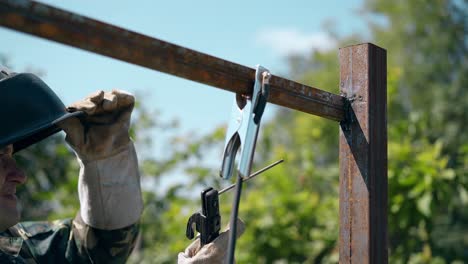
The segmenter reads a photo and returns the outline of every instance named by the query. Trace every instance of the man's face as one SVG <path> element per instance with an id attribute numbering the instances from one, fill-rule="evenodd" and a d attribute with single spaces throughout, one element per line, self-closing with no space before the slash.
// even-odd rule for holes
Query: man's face
<path id="1" fill-rule="evenodd" d="M 23 184 L 26 180 L 24 173 L 17 166 L 15 161 L 12 156 L 13 152 L 13 147 L 10 145 L 0 150 L 0 232 L 3 231 L 19 222 L 20 216 L 20 212 L 16 195 L 15 194 L 17 185 Z"/>

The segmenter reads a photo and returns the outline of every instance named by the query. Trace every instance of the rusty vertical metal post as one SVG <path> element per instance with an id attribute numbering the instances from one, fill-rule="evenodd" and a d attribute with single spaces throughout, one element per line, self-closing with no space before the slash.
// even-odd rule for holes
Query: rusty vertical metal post
<path id="1" fill-rule="evenodd" d="M 345 110 L 345 121 L 340 122 L 340 230 L 339 239 L 340 263 L 388 263 L 387 234 L 387 136 L 386 105 L 386 50 L 368 43 L 343 48 L 339 50 L 340 70 L 340 90 L 342 95 L 347 98 Z"/>

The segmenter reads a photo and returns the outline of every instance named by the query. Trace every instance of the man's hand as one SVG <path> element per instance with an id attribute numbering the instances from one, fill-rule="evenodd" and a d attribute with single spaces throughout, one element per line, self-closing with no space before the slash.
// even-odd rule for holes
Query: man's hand
<path id="1" fill-rule="evenodd" d="M 122 91 L 114 90 L 110 92 L 99 91 L 91 95 L 86 98 L 71 105 L 68 109 L 70 112 L 81 111 L 85 112 L 85 116 L 78 118 L 71 118 L 59 124 L 67 134 L 66 140 L 83 160 L 94 160 L 103 159 L 118 153 L 126 147 L 130 141 L 128 132 L 129 130 L 131 113 L 133 109 L 135 101 L 134 96 Z"/>
<path id="2" fill-rule="evenodd" d="M 224 263 L 227 256 L 228 244 L 230 232 L 229 228 L 223 232 L 212 242 L 200 248 L 200 240 L 199 238 L 186 248 L 185 251 L 178 254 L 178 264 L 205 264 L 220 263 Z M 244 231 L 245 226 L 241 219 L 237 219 L 237 237 L 240 237 Z"/>

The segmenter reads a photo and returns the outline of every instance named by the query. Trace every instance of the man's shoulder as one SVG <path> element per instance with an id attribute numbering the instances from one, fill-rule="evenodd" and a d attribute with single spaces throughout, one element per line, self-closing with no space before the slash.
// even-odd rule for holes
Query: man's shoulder
<path id="1" fill-rule="evenodd" d="M 68 219 L 63 220 L 51 221 L 31 221 L 21 222 L 10 228 L 5 233 L 9 235 L 11 241 L 17 241 L 15 248 L 10 242 L 9 251 L 4 250 L 8 247 L 2 246 L 2 250 L 6 255 L 6 257 L 13 258 L 19 263 L 34 263 L 38 262 L 43 263 L 51 263 L 52 260 L 59 264 L 56 260 L 64 261 L 65 252 L 70 232 L 72 220 Z"/>
<path id="2" fill-rule="evenodd" d="M 72 219 L 62 219 L 64 220 L 46 221 L 29 221 L 21 222 L 14 226 L 13 229 L 17 230 L 20 236 L 24 238 L 24 239 L 29 238 L 41 234 L 60 231 L 61 230 L 69 230 L 72 223 Z"/>
<path id="3" fill-rule="evenodd" d="M 58 237 L 56 236 L 63 232 L 63 237 L 68 238 L 69 227 L 72 221 L 66 218 L 65 220 L 51 221 L 35 221 L 21 222 L 9 228 L 5 231 L 0 233 L 0 263 L 35 263 L 35 255 L 41 255 L 45 254 L 52 249 L 53 241 L 57 241 L 57 239 L 48 239 L 53 236 Z"/>

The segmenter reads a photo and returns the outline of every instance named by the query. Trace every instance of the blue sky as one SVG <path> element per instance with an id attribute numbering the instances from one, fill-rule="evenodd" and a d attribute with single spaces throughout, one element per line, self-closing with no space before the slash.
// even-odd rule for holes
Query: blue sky
<path id="1" fill-rule="evenodd" d="M 44 0 L 42 2 L 131 30 L 250 67 L 260 64 L 267 68 L 275 75 L 286 76 L 288 68 L 285 61 L 287 55 L 293 53 L 306 53 L 312 49 L 339 49 L 324 31 L 323 24 L 333 20 L 337 33 L 343 35 L 366 31 L 365 23 L 357 11 L 361 8 L 363 0 L 339 1 L 335 0 L 321 1 L 304 0 L 290 1 L 243 1 L 154 1 L 146 0 L 138 1 Z M 175 118 L 179 120 L 181 132 L 186 133 L 193 132 L 200 135 L 228 121 L 234 94 L 229 92 L 112 59 L 3 28 L 0 28 L 0 36 L 1 44 L 0 53 L 8 56 L 15 69 L 20 71 L 28 68 L 39 69 L 46 73 L 44 80 L 61 97 L 65 104 L 69 104 L 99 89 L 108 90 L 116 88 L 134 92 L 139 91 L 145 94 L 144 98 L 136 98 L 152 109 L 158 109 L 162 114 L 163 119 L 169 120 Z M 155 141 L 164 140 L 162 136 L 155 136 Z M 270 107 L 270 113 L 265 114 L 272 117 L 271 111 L 275 107 Z"/>

